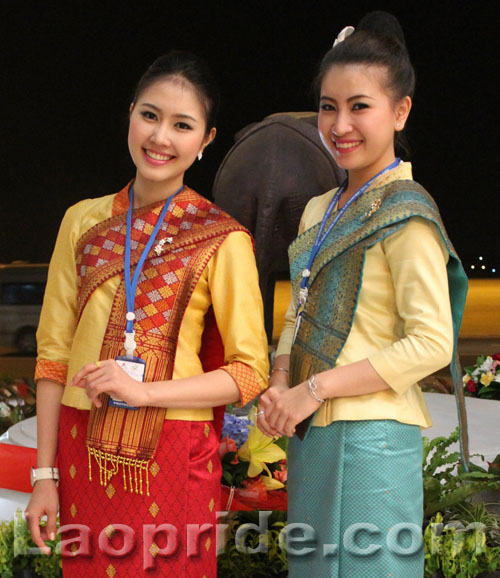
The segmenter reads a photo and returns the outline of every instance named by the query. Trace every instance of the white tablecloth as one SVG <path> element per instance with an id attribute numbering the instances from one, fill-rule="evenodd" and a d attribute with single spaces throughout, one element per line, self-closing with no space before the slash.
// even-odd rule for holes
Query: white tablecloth
<path id="1" fill-rule="evenodd" d="M 492 461 L 500 452 L 500 401 L 465 397 L 466 403 L 470 454 L 478 453 L 484 455 L 486 461 Z M 425 393 L 424 395 L 433 423 L 432 427 L 422 431 L 422 435 L 430 439 L 442 436 L 448 437 L 458 424 L 455 396 L 437 393 Z M 483 467 L 488 466 L 477 457 L 473 457 L 471 461 Z M 450 451 L 456 451 L 459 444 L 454 444 L 450 447 Z"/>

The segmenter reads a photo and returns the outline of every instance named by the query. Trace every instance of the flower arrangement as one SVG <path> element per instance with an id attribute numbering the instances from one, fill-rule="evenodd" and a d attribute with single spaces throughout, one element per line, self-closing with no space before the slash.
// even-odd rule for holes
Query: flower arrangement
<path id="1" fill-rule="evenodd" d="M 271 509 L 282 509 L 286 496 L 281 492 L 272 496 L 267 493 L 274 490 L 285 490 L 287 475 L 286 453 L 288 438 L 282 438 L 275 440 L 263 434 L 256 425 L 256 408 L 252 407 L 248 416 L 237 416 L 230 413 L 225 414 L 221 443 L 219 451 L 223 468 L 222 479 L 223 486 L 229 487 L 228 510 L 234 498 L 239 505 L 238 509 L 254 509 L 259 508 L 265 504 Z"/>
<path id="2" fill-rule="evenodd" d="M 463 382 L 466 395 L 479 398 L 500 400 L 500 353 L 490 356 L 479 356 L 476 360 L 476 364 L 464 368 L 466 373 L 463 378 Z"/>
<path id="3" fill-rule="evenodd" d="M 0 434 L 16 423 L 26 418 L 34 416 L 36 412 L 35 401 L 35 385 L 31 380 L 25 379 L 20 379 L 12 380 L 8 378 L 0 377 Z"/>

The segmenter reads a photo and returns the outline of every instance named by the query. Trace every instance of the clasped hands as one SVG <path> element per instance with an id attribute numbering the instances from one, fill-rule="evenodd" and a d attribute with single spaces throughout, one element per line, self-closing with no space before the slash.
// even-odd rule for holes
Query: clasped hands
<path id="1" fill-rule="evenodd" d="M 148 402 L 148 392 L 146 387 L 138 387 L 139 382 L 130 377 L 114 360 L 110 359 L 85 365 L 72 379 L 71 384 L 73 386 L 85 388 L 87 395 L 92 403 L 97 407 L 101 407 L 102 403 L 99 398 L 100 394 L 105 393 L 116 399 L 126 402 L 129 406 L 133 406 L 137 407 L 150 405 Z"/>
<path id="2" fill-rule="evenodd" d="M 271 385 L 261 396 L 258 407 L 258 419 L 257 424 L 260 430 L 269 437 L 280 437 L 284 435 L 291 437 L 294 435 L 296 426 L 305 419 L 311 415 L 319 408 L 321 404 L 313 399 L 308 390 L 307 382 L 303 382 L 295 387 L 291 388 L 284 384 Z"/>

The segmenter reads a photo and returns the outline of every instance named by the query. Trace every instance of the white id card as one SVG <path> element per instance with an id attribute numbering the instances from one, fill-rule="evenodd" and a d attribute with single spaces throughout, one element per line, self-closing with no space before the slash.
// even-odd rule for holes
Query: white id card
<path id="1" fill-rule="evenodd" d="M 145 361 L 135 356 L 131 359 L 124 356 L 118 356 L 115 360 L 120 367 L 122 369 L 132 378 L 137 381 L 142 382 L 144 381 L 145 369 L 146 366 Z M 137 407 L 129 406 L 126 402 L 113 398 L 110 395 L 109 402 L 110 406 L 126 409 L 136 410 L 140 408 Z"/>

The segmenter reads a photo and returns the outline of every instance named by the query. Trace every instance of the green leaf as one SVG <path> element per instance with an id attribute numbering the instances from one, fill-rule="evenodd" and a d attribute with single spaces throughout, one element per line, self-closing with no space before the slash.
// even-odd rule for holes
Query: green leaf
<path id="1" fill-rule="evenodd" d="M 286 452 L 287 452 L 289 441 L 289 440 L 288 436 L 283 436 L 274 442 L 277 445 Z"/>
<path id="2" fill-rule="evenodd" d="M 498 489 L 498 482 L 476 482 L 471 484 L 461 486 L 441 495 L 438 501 L 431 501 L 425 504 L 424 517 L 426 518 L 438 511 L 442 511 L 463 501 L 467 498 L 480 491 L 488 489 Z"/>
<path id="3" fill-rule="evenodd" d="M 229 486 L 231 486 L 233 485 L 232 480 L 233 482 L 232 475 L 227 471 L 223 471 L 222 476 L 222 478 L 226 481 Z"/>
<path id="4" fill-rule="evenodd" d="M 473 471 L 469 472 L 465 472 L 460 474 L 460 480 L 479 480 L 492 481 L 498 483 L 500 490 L 500 481 L 496 481 L 499 479 L 496 475 L 492 474 L 482 471 Z"/>

